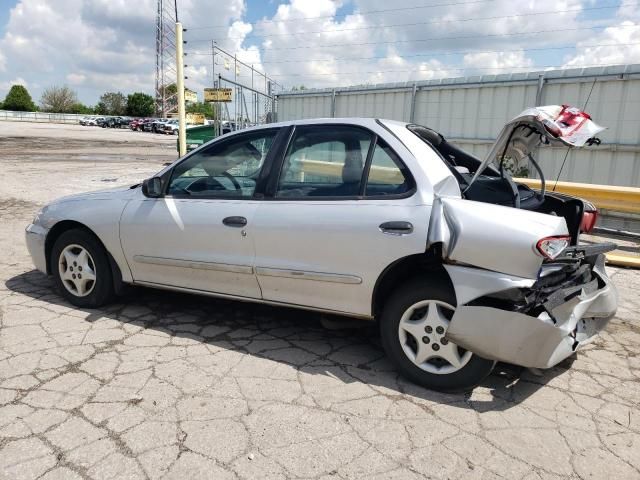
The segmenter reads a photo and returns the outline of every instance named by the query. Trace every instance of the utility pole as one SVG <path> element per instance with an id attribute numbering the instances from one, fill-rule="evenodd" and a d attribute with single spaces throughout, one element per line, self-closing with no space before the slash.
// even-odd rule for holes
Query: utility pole
<path id="1" fill-rule="evenodd" d="M 185 100 L 184 96 L 185 92 L 184 81 L 184 67 L 183 44 L 183 30 L 181 22 L 176 22 L 175 26 L 176 40 L 176 54 L 178 102 L 179 126 L 179 156 L 181 157 L 186 154 L 186 129 L 185 106 Z"/>
<path id="2" fill-rule="evenodd" d="M 215 41 L 211 39 L 211 86 L 216 89 L 216 48 Z"/>
<path id="3" fill-rule="evenodd" d="M 156 62 L 155 81 L 156 113 L 165 118 L 169 112 L 173 111 L 174 101 L 174 97 L 167 94 L 166 88 L 175 81 L 176 75 L 176 70 L 173 64 L 173 59 L 175 56 L 176 41 L 174 27 L 176 21 L 177 11 L 175 2 L 168 0 L 157 0 L 156 21 Z"/>

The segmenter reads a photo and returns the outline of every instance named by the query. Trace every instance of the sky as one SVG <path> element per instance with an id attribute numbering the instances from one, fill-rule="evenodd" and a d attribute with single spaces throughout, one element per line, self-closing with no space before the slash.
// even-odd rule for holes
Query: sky
<path id="1" fill-rule="evenodd" d="M 540 70 L 633 63 L 640 63 L 640 0 L 569 0 L 550 2 L 530 0 L 408 0 L 404 1 L 374 0 L 177 0 L 179 18 L 185 27 L 186 85 L 201 96 L 203 89 L 213 84 L 211 42 L 278 82 L 278 89 L 331 87 Z M 104 91 L 155 93 L 155 23 L 157 0 L 0 0 L 0 100 L 14 83 L 26 85 L 37 103 L 45 87 L 65 84 L 75 90 L 82 102 L 93 106 Z M 234 68 L 232 59 L 217 51 L 215 72 L 251 85 L 251 69 L 244 67 Z M 262 90 L 265 82 L 254 72 L 254 86 Z"/>

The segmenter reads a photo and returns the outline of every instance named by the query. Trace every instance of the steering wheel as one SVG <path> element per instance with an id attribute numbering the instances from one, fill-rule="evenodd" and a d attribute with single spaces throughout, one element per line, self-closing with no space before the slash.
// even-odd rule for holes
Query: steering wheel
<path id="1" fill-rule="evenodd" d="M 217 190 L 227 190 L 221 182 L 212 177 L 200 177 L 192 182 L 188 185 L 186 187 L 182 187 L 182 190 L 189 194 L 196 192 L 201 192 L 214 189 Z"/>
<path id="2" fill-rule="evenodd" d="M 242 190 L 242 188 L 241 186 L 235 177 L 228 172 L 226 171 L 221 174 L 230 180 L 234 186 L 237 192 Z"/>

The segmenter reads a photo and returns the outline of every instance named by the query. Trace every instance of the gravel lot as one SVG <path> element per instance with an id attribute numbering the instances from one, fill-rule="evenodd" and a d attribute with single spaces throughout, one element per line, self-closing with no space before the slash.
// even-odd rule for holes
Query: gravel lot
<path id="1" fill-rule="evenodd" d="M 0 161 L 4 172 L 0 189 L 0 266 L 0 478 L 20 479 L 133 478 L 217 479 L 294 478 L 467 479 L 640 478 L 640 299 L 640 271 L 610 269 L 620 292 L 621 308 L 605 333 L 575 357 L 539 376 L 503 367 L 469 395 L 444 395 L 421 389 L 399 378 L 385 359 L 372 325 L 310 313 L 136 288 L 118 304 L 102 310 L 81 310 L 68 306 L 52 289 L 52 281 L 32 269 L 22 232 L 42 203 L 64 194 L 136 182 L 175 158 L 175 137 L 74 126 L 0 123 Z"/>

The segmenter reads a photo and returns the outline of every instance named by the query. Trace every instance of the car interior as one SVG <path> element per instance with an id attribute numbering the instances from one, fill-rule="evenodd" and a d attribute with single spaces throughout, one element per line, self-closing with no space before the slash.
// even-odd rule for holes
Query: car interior
<path id="1" fill-rule="evenodd" d="M 299 197 L 356 197 L 361 195 L 364 169 L 372 140 L 370 134 L 361 130 L 347 127 L 339 127 L 330 131 L 321 129 L 302 131 L 291 144 L 285 157 L 279 181 L 276 197 L 292 198 Z M 401 163 L 385 144 L 378 143 L 374 149 L 365 192 L 365 196 L 382 196 L 402 194 L 411 189 L 410 177 Z"/>
<path id="2" fill-rule="evenodd" d="M 537 171 L 542 185 L 541 191 L 533 190 L 526 185 L 514 181 L 511 175 L 504 167 L 504 158 L 515 157 L 521 154 L 522 146 L 509 142 L 515 134 L 520 138 L 531 138 L 531 142 L 539 140 L 533 135 L 541 135 L 527 125 L 516 126 L 506 144 L 498 167 L 490 163 L 477 179 L 469 186 L 471 180 L 481 164 L 481 160 L 449 142 L 440 134 L 424 126 L 412 125 L 407 127 L 436 150 L 458 181 L 464 198 L 476 201 L 501 205 L 565 217 L 573 243 L 577 242 L 584 206 L 580 200 L 551 193 L 546 191 L 544 174 L 532 154 L 518 159 L 526 158 Z"/>

